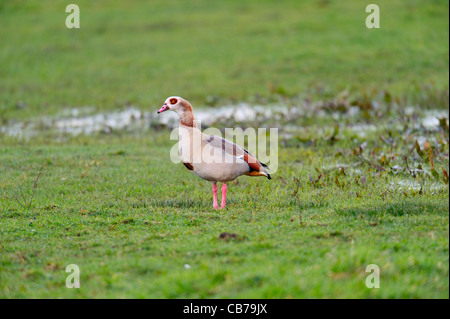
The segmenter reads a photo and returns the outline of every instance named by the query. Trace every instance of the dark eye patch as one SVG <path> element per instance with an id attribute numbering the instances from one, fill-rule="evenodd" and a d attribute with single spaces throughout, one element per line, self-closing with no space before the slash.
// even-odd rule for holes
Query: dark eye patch
<path id="1" fill-rule="evenodd" d="M 175 104 L 179 101 L 175 98 L 171 98 L 173 99 L 170 99 L 170 102 L 171 104 Z"/>

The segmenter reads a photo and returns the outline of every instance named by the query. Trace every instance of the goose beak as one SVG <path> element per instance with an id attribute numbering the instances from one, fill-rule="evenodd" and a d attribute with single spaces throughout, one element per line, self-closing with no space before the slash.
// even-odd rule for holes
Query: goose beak
<path id="1" fill-rule="evenodd" d="M 158 113 L 158 114 L 166 111 L 170 109 L 169 108 L 166 104 L 164 104 L 157 113 Z"/>

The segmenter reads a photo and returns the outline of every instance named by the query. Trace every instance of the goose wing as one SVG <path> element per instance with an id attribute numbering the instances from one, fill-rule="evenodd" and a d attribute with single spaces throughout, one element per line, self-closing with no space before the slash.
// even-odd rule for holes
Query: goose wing
<path id="1" fill-rule="evenodd" d="M 270 175 L 268 174 L 266 168 L 268 166 L 262 163 L 254 156 L 245 149 L 241 147 L 230 141 L 218 136 L 210 135 L 212 136 L 206 136 L 206 143 L 211 147 L 219 149 L 224 153 L 233 156 L 235 160 L 242 159 L 248 164 L 249 168 L 249 173 L 254 173 L 249 175 L 260 175 L 255 173 L 258 172 L 270 179 Z"/>

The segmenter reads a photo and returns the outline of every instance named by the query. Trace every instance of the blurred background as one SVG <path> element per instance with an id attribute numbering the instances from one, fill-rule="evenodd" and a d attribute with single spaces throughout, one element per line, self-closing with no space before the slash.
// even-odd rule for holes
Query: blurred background
<path id="1" fill-rule="evenodd" d="M 365 27 L 367 1 L 306 1 L 244 1 L 233 0 L 214 2 L 205 0 L 159 1 L 75 1 L 80 9 L 81 29 L 66 29 L 66 5 L 74 1 L 5 1 L 0 2 L 0 119 L 4 124 L 12 120 L 31 119 L 40 115 L 57 115 L 62 109 L 89 106 L 97 110 L 110 110 L 132 105 L 142 110 L 155 111 L 168 95 L 178 95 L 189 99 L 195 105 L 212 106 L 241 102 L 266 104 L 271 102 L 333 99 L 344 91 L 351 95 L 396 98 L 404 102 L 448 106 L 449 48 L 449 20 L 448 1 L 377 1 L 380 11 L 381 29 L 369 29 Z"/>

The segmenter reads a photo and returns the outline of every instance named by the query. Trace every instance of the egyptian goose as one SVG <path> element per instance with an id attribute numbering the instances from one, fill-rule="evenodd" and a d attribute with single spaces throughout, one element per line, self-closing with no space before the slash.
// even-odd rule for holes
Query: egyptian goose
<path id="1" fill-rule="evenodd" d="M 217 200 L 217 182 L 222 182 L 222 195 L 221 208 L 225 208 L 226 202 L 227 182 L 231 181 L 242 175 L 257 176 L 264 176 L 271 180 L 271 177 L 266 170 L 267 166 L 259 161 L 246 150 L 227 140 L 218 136 L 206 135 L 199 130 L 195 121 L 192 106 L 188 101 L 180 97 L 173 96 L 166 99 L 164 104 L 157 113 L 161 113 L 170 110 L 175 112 L 180 116 L 179 135 L 179 155 L 181 160 L 185 167 L 193 173 L 201 178 L 212 182 L 213 198 L 213 209 L 219 208 Z"/>

